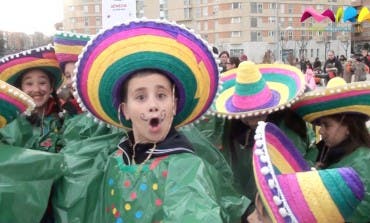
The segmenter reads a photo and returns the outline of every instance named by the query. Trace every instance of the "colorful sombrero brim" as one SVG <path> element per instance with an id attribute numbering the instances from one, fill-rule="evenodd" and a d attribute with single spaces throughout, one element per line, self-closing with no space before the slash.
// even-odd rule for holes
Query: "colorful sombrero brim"
<path id="1" fill-rule="evenodd" d="M 35 108 L 35 104 L 32 98 L 22 91 L 15 87 L 5 82 L 0 80 L 0 128 L 1 128 L 13 120 L 18 116 L 23 113 L 28 114 Z"/>
<path id="2" fill-rule="evenodd" d="M 364 197 L 364 186 L 358 174 L 351 168 L 342 168 L 316 171 L 312 171 L 304 160 L 302 156 L 287 137 L 276 126 L 271 123 L 259 122 L 255 137 L 256 141 L 253 156 L 253 163 L 254 175 L 258 191 L 262 201 L 267 211 L 273 222 L 305 222 L 309 223 L 320 222 L 344 222 L 352 213 L 360 202 Z"/>
<path id="3" fill-rule="evenodd" d="M 87 45 L 80 59 L 77 63 L 77 73 L 75 85 L 77 92 L 76 97 L 80 98 L 81 106 L 99 120 L 112 126 L 130 128 L 132 124 L 121 115 L 121 123 L 118 116 L 118 107 L 121 101 L 122 84 L 130 74 L 142 69 L 157 69 L 166 73 L 175 84 L 179 97 L 176 116 L 174 118 L 174 125 L 178 127 L 194 121 L 207 111 L 212 103 L 218 87 L 218 67 L 211 48 L 201 38 L 182 26 L 158 20 L 135 20 L 101 32 Z"/>
<path id="4" fill-rule="evenodd" d="M 245 105 L 250 105 L 249 109 L 238 110 L 232 106 L 231 99 L 235 91 L 236 75 L 237 68 L 223 73 L 220 79 L 222 83 L 222 89 L 215 101 L 212 111 L 219 116 L 233 118 L 241 118 L 251 116 L 257 116 L 270 113 L 289 107 L 303 94 L 305 87 L 305 82 L 304 77 L 301 71 L 295 67 L 282 64 L 256 64 L 269 89 L 271 90 L 272 96 L 268 101 L 263 100 L 264 96 L 262 95 L 265 91 L 259 91 L 262 93 L 252 92 L 243 92 L 248 95 L 249 93 L 250 97 L 245 97 Z M 249 89 L 256 89 L 260 90 L 261 86 L 255 86 L 257 83 L 250 83 Z"/>
<path id="5" fill-rule="evenodd" d="M 53 79 L 55 80 L 55 89 L 59 88 L 62 82 L 62 73 L 55 55 L 54 49 L 52 45 L 49 45 L 33 49 L 32 49 L 15 54 L 4 57 L 0 59 L 0 80 L 6 81 L 8 83 L 14 85 L 16 81 L 25 70 L 33 68 L 39 68 L 44 70 L 53 75 Z"/>
<path id="6" fill-rule="evenodd" d="M 87 43 L 90 40 L 91 36 L 83 34 L 79 34 L 67 32 L 58 32 L 58 33 L 54 35 L 54 40 L 53 38 L 56 57 L 61 67 L 64 68 L 64 65 L 68 62 L 75 62 L 78 60 L 78 56 L 82 51 L 84 47 Z"/>
<path id="7" fill-rule="evenodd" d="M 325 116 L 341 113 L 352 113 L 363 114 L 370 117 L 370 81 L 364 81 L 362 82 L 356 82 L 347 84 L 343 86 L 321 89 L 305 93 L 303 97 L 296 103 L 292 107 L 293 110 L 305 120 L 309 122 L 313 122 L 319 118 Z"/>

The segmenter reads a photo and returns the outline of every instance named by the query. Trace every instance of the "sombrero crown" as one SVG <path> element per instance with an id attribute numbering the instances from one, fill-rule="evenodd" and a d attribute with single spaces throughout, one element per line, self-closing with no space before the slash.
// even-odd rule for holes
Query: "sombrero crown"
<path id="1" fill-rule="evenodd" d="M 309 122 L 313 122 L 321 117 L 341 113 L 348 113 L 363 114 L 370 117 L 370 81 L 347 83 L 341 77 L 337 77 L 330 80 L 326 88 L 320 89 L 305 93 L 301 99 L 291 107 L 293 110 L 305 120 Z"/>
<path id="2" fill-rule="evenodd" d="M 169 22 L 153 20 L 134 20 L 100 32 L 92 39 L 84 49 L 77 64 L 77 74 L 74 87 L 78 90 L 76 96 L 82 102 L 81 107 L 103 122 L 113 126 L 130 128 L 131 124 L 117 111 L 121 100 L 122 85 L 129 76 L 137 71 L 144 69 L 154 69 L 162 71 L 174 82 L 179 96 L 177 103 L 177 112 L 174 118 L 174 125 L 178 127 L 194 121 L 207 111 L 212 103 L 218 87 L 218 67 L 211 48 L 200 37 L 184 27 Z"/>
<path id="3" fill-rule="evenodd" d="M 34 68 L 39 68 L 46 71 L 51 75 L 55 82 L 54 88 L 57 89 L 61 85 L 62 81 L 62 76 L 60 68 L 58 62 L 56 58 L 54 49 L 52 45 L 48 45 L 24 51 L 19 53 L 6 56 L 0 59 L 0 80 L 6 81 L 14 86 L 18 78 L 22 75 L 24 71 Z"/>
<path id="4" fill-rule="evenodd" d="M 238 68 L 227 71 L 223 73 L 220 79 L 222 83 L 222 90 L 215 100 L 215 106 L 211 108 L 217 115 L 232 118 L 237 118 L 249 116 L 257 116 L 263 114 L 268 114 L 288 107 L 297 100 L 299 96 L 303 94 L 305 87 L 304 77 L 301 71 L 294 67 L 282 64 L 255 64 L 250 61 L 245 61 L 240 63 Z"/>
<path id="5" fill-rule="evenodd" d="M 59 32 L 54 35 L 53 43 L 54 45 L 56 57 L 59 62 L 61 68 L 64 69 L 65 64 L 69 62 L 77 62 L 78 58 L 78 55 L 82 52 L 83 48 L 87 43 L 90 40 L 91 36 L 84 34 L 80 34 L 68 32 Z"/>
<path id="6" fill-rule="evenodd" d="M 30 114 L 33 109 L 35 108 L 35 104 L 32 98 L 22 91 L 15 87 L 5 82 L 0 80 L 0 128 L 1 128 L 13 120 L 19 115 L 23 113 L 26 114 Z"/>
<path id="7" fill-rule="evenodd" d="M 262 201 L 267 211 L 273 222 L 298 222 L 311 223 L 320 222 L 324 223 L 329 222 L 344 222 L 351 217 L 352 213 L 363 198 L 365 193 L 363 184 L 359 176 L 355 170 L 351 168 L 342 168 L 322 170 L 317 171 L 309 169 L 302 156 L 287 137 L 276 126 L 271 123 L 259 122 L 256 132 L 255 140 L 256 139 L 253 156 L 253 166 L 255 179 L 257 188 Z"/>

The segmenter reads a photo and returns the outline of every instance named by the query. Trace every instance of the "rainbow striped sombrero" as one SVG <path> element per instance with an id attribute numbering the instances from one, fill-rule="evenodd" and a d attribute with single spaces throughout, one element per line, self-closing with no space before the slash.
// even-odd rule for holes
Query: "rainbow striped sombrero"
<path id="1" fill-rule="evenodd" d="M 327 87 L 323 89 L 319 89 L 305 93 L 301 99 L 291 107 L 293 110 L 305 120 L 312 123 L 321 117 L 341 113 L 352 113 L 363 114 L 370 117 L 370 81 L 364 81 L 360 82 L 346 83 L 341 77 L 335 77 L 329 81 Z"/>
<path id="2" fill-rule="evenodd" d="M 57 89 L 61 85 L 62 81 L 62 74 L 58 62 L 56 58 L 54 49 L 52 45 L 44 46 L 20 52 L 19 53 L 6 56 L 0 59 L 0 80 L 6 81 L 8 83 L 14 85 L 16 81 L 25 70 L 35 68 L 39 68 L 46 71 L 53 76 L 55 83 L 54 89 Z"/>
<path id="3" fill-rule="evenodd" d="M 74 88 L 78 90 L 76 96 L 81 103 L 81 107 L 98 119 L 112 126 L 130 128 L 132 124 L 120 113 L 120 121 L 118 115 L 118 107 L 121 102 L 122 85 L 129 75 L 139 70 L 146 69 L 155 69 L 163 71 L 175 83 L 179 97 L 176 116 L 174 118 L 174 125 L 178 127 L 194 121 L 207 111 L 211 105 L 218 89 L 218 66 L 211 47 L 197 35 L 183 26 L 161 20 L 145 20 L 141 19 L 127 22 L 100 32 L 90 41 L 84 49 L 77 64 L 77 75 L 75 79 Z"/>
<path id="4" fill-rule="evenodd" d="M 220 79 L 222 83 L 222 89 L 215 101 L 212 111 L 219 116 L 233 118 L 242 118 L 250 116 L 257 116 L 274 112 L 288 107 L 298 99 L 303 93 L 305 89 L 305 82 L 304 77 L 301 71 L 295 67 L 283 64 L 256 64 L 250 61 L 245 61 L 240 63 L 238 68 L 224 72 Z"/>
<path id="5" fill-rule="evenodd" d="M 22 91 L 15 87 L 1 80 L 0 81 L 0 128 L 1 128 L 13 120 L 19 115 L 23 113 L 28 115 L 35 108 L 35 104 L 32 98 Z"/>
<path id="6" fill-rule="evenodd" d="M 90 35 L 73 33 L 69 32 L 59 32 L 54 35 L 54 37 L 53 42 L 55 50 L 56 57 L 59 62 L 60 66 L 63 70 L 66 63 L 71 62 L 76 62 L 78 59 L 78 55 L 82 52 L 83 48 L 87 43 L 90 39 L 91 37 Z"/>
<path id="7" fill-rule="evenodd" d="M 344 222 L 351 217 L 353 212 L 364 197 L 365 191 L 364 185 L 356 171 L 351 168 L 343 168 L 320 170 L 310 170 L 308 166 L 301 155 L 291 142 L 281 131 L 278 127 L 271 123 L 259 122 L 256 132 L 255 138 L 256 140 L 253 155 L 253 167 L 256 184 L 259 194 L 266 210 L 273 222 L 289 222 L 312 223 L 320 222 L 324 223 L 329 222 Z"/>

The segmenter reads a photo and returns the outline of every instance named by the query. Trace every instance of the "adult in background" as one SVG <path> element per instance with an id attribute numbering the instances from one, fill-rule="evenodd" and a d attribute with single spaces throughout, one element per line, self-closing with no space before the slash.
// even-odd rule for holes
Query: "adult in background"
<path id="1" fill-rule="evenodd" d="M 342 64 L 339 60 L 335 55 L 334 51 L 333 50 L 329 50 L 327 54 L 327 59 L 324 64 L 323 69 L 323 71 L 326 73 L 328 73 L 334 70 L 331 68 L 336 68 L 336 71 L 335 76 L 343 77 L 343 69 Z"/>

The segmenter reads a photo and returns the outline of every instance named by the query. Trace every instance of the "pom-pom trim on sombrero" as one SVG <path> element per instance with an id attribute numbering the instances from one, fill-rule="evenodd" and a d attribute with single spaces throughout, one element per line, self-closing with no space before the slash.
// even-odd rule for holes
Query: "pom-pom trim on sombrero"
<path id="1" fill-rule="evenodd" d="M 321 117 L 341 113 L 346 113 L 363 114 L 370 117 L 370 81 L 363 81 L 361 82 L 355 82 L 333 87 L 328 87 L 323 89 L 319 89 L 309 92 L 305 93 L 301 99 L 296 103 L 292 107 L 293 110 L 305 120 L 309 122 L 313 122 Z"/>
<path id="2" fill-rule="evenodd" d="M 278 127 L 271 123 L 259 122 L 256 130 L 255 139 L 255 144 L 253 154 L 253 170 L 257 188 L 261 199 L 267 212 L 271 218 L 273 222 L 305 222 L 309 223 L 322 222 L 344 222 L 348 220 L 357 206 L 365 196 L 365 190 L 364 185 L 356 171 L 351 168 L 341 168 L 321 170 L 310 170 L 308 165 L 294 145 L 283 133 Z"/>
<path id="3" fill-rule="evenodd" d="M 240 63 L 239 67 L 222 73 L 220 80 L 222 89 L 215 99 L 215 102 L 211 109 L 213 115 L 224 118 L 235 119 L 265 115 L 290 107 L 303 95 L 305 88 L 305 83 L 304 76 L 300 70 L 295 67 L 283 64 L 255 64 L 249 61 Z M 237 108 L 236 103 L 235 97 L 240 98 L 240 104 L 245 107 Z M 238 89 L 242 93 L 241 98 Z M 240 69 L 250 69 L 246 71 Z M 253 77 L 249 77 L 252 72 Z M 233 107 L 234 110 L 229 109 Z"/>
<path id="4" fill-rule="evenodd" d="M 36 106 L 32 98 L 22 91 L 15 87 L 5 82 L 0 80 L 0 128 L 4 126 L 21 114 L 30 115 L 32 110 L 34 110 L 35 106 Z"/>
<path id="5" fill-rule="evenodd" d="M 174 126 L 179 127 L 192 122 L 204 115 L 212 104 L 218 88 L 218 66 L 216 62 L 217 55 L 214 54 L 210 45 L 191 30 L 182 25 L 162 20 L 135 19 L 105 30 L 101 30 L 84 48 L 76 64 L 76 75 L 73 86 L 77 90 L 74 94 L 82 109 L 97 119 L 109 125 L 117 127 L 131 128 L 131 123 L 125 119 L 122 115 L 118 116 L 118 108 L 121 101 L 120 90 L 125 79 L 136 71 L 144 69 L 157 69 L 168 75 L 175 84 L 179 97 L 176 116 L 174 118 Z"/>
<path id="6" fill-rule="evenodd" d="M 50 44 L 32 49 L 27 50 L 14 54 L 6 56 L 0 59 L 0 80 L 6 81 L 8 83 L 14 85 L 16 81 L 25 70 L 35 68 L 39 68 L 44 70 L 50 73 L 53 77 L 55 81 L 54 89 L 59 88 L 63 81 L 62 73 L 55 55 L 54 47 Z"/>

